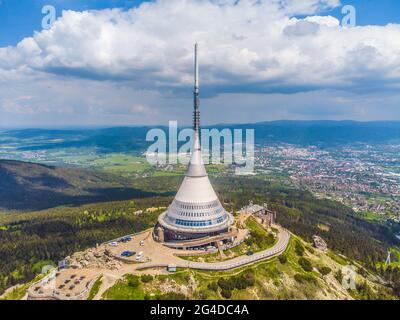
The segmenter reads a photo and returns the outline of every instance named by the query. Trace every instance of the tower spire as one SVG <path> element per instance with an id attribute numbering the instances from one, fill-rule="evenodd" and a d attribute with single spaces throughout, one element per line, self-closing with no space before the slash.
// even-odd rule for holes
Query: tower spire
<path id="1" fill-rule="evenodd" d="M 187 176 L 196 177 L 201 177 L 207 175 L 202 158 L 200 136 L 200 115 L 199 106 L 200 102 L 199 97 L 199 73 L 198 44 L 196 43 L 194 47 L 195 51 L 194 64 L 194 100 L 193 123 L 194 137 L 192 153 L 188 169 Z"/>
<path id="2" fill-rule="evenodd" d="M 199 74 L 198 53 L 198 43 L 195 43 L 195 48 L 194 46 L 195 51 L 195 55 L 194 74 L 194 115 L 193 113 L 194 120 L 193 125 L 193 129 L 195 133 L 199 133 L 200 127 L 200 114 L 199 107 L 200 103 L 199 94 Z"/>

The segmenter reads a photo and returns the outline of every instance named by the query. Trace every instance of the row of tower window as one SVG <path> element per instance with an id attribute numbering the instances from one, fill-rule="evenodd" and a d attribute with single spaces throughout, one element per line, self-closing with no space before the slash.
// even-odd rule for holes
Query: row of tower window
<path id="1" fill-rule="evenodd" d="M 209 226 L 213 225 L 212 224 L 212 220 L 202 221 L 193 221 L 181 220 L 177 219 L 176 222 L 177 225 L 187 226 L 192 227 Z"/>
<path id="2" fill-rule="evenodd" d="M 200 221 L 192 221 L 177 219 L 175 222 L 175 224 L 185 226 L 194 227 L 209 226 L 213 225 L 213 221 L 212 220 Z M 224 217 L 219 217 L 214 223 L 214 224 L 218 224 L 222 222 L 223 222 L 226 217 L 226 215 L 222 216 Z"/>
<path id="3" fill-rule="evenodd" d="M 223 210 L 223 208 L 219 207 L 221 208 L 219 208 L 213 212 L 199 212 L 201 213 L 193 212 L 179 212 L 179 215 L 188 217 L 192 217 L 207 216 L 214 215 L 222 212 Z"/>
<path id="4" fill-rule="evenodd" d="M 215 201 L 210 204 L 204 205 L 192 205 L 180 204 L 177 206 L 183 209 L 193 210 L 210 209 L 214 207 L 218 206 L 218 202 L 216 201 Z"/>

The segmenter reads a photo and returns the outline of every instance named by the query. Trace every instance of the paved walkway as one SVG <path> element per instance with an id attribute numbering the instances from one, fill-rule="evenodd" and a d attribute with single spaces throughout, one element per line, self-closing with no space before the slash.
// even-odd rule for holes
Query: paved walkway
<path id="1" fill-rule="evenodd" d="M 278 226 L 273 226 L 279 230 L 278 236 L 278 241 L 274 246 L 266 250 L 254 254 L 250 256 L 245 255 L 224 261 L 211 263 L 188 261 L 179 257 L 179 254 L 185 253 L 193 255 L 197 252 L 179 250 L 168 248 L 162 244 L 154 241 L 149 230 L 141 233 L 134 236 L 132 240 L 126 243 L 120 243 L 116 248 L 107 244 L 102 244 L 105 246 L 117 256 L 124 250 L 131 250 L 136 252 L 143 251 L 144 257 L 149 262 L 137 263 L 134 262 L 134 256 L 128 259 L 127 263 L 123 263 L 120 269 L 115 270 L 86 268 L 82 269 L 64 269 L 60 271 L 55 282 L 55 288 L 61 293 L 62 289 L 58 289 L 59 284 L 64 284 L 65 280 L 71 279 L 71 274 L 75 275 L 73 280 L 84 276 L 84 281 L 70 290 L 68 285 L 64 288 L 71 297 L 63 296 L 66 299 L 75 299 L 86 298 L 83 293 L 88 291 L 91 283 L 92 285 L 99 275 L 103 275 L 102 286 L 94 299 L 100 299 L 103 293 L 125 274 L 146 269 L 149 274 L 167 274 L 166 268 L 169 264 L 173 264 L 181 268 L 187 268 L 203 270 L 211 270 L 220 271 L 233 269 L 254 263 L 277 256 L 285 251 L 289 243 L 290 235 L 287 230 Z M 51 298 L 60 299 L 60 296 L 55 295 L 52 287 L 48 290 L 45 287 L 41 288 L 42 293 L 38 294 L 38 298 Z M 35 284 L 29 289 L 34 290 Z M 144 245 L 139 244 L 144 239 Z M 82 289 L 79 285 L 84 286 L 85 290 Z"/>
<path id="2" fill-rule="evenodd" d="M 245 255 L 221 262 L 208 263 L 188 261 L 182 259 L 178 259 L 173 262 L 177 267 L 186 268 L 205 270 L 228 270 L 251 264 L 263 260 L 279 255 L 285 251 L 287 247 L 289 242 L 290 236 L 289 232 L 285 228 L 277 227 L 279 231 L 277 243 L 272 247 L 268 249 L 254 254 L 250 256 Z M 137 265 L 136 269 L 139 270 L 150 268 L 167 267 L 169 263 L 157 262 L 150 262 Z"/>

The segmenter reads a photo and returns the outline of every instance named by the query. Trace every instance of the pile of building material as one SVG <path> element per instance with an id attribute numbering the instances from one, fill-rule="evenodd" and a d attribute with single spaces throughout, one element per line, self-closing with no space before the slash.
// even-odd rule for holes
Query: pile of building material
<path id="1" fill-rule="evenodd" d="M 327 252 L 328 250 L 328 248 L 327 244 L 320 236 L 314 235 L 313 238 L 313 243 L 314 247 L 324 252 Z"/>
<path id="2" fill-rule="evenodd" d="M 80 269 L 85 268 L 97 268 L 113 270 L 117 270 L 122 267 L 122 263 L 115 259 L 112 255 L 106 248 L 102 247 L 96 248 L 91 248 L 83 252 L 78 252 L 73 254 L 73 255 L 66 258 L 67 263 L 69 267 Z"/>

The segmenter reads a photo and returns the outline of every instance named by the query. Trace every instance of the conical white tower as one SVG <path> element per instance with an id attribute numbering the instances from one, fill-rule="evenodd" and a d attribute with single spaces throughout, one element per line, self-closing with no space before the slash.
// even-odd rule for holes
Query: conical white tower
<path id="1" fill-rule="evenodd" d="M 200 122 L 199 99 L 199 78 L 198 53 L 198 44 L 195 45 L 194 111 L 193 118 L 194 140 L 190 162 L 188 168 L 187 173 L 173 201 L 165 213 L 160 215 L 158 222 L 163 229 L 166 241 L 193 239 L 220 234 L 228 231 L 229 227 L 234 223 L 234 217 L 223 208 L 210 182 L 203 163 L 200 139 Z"/>

